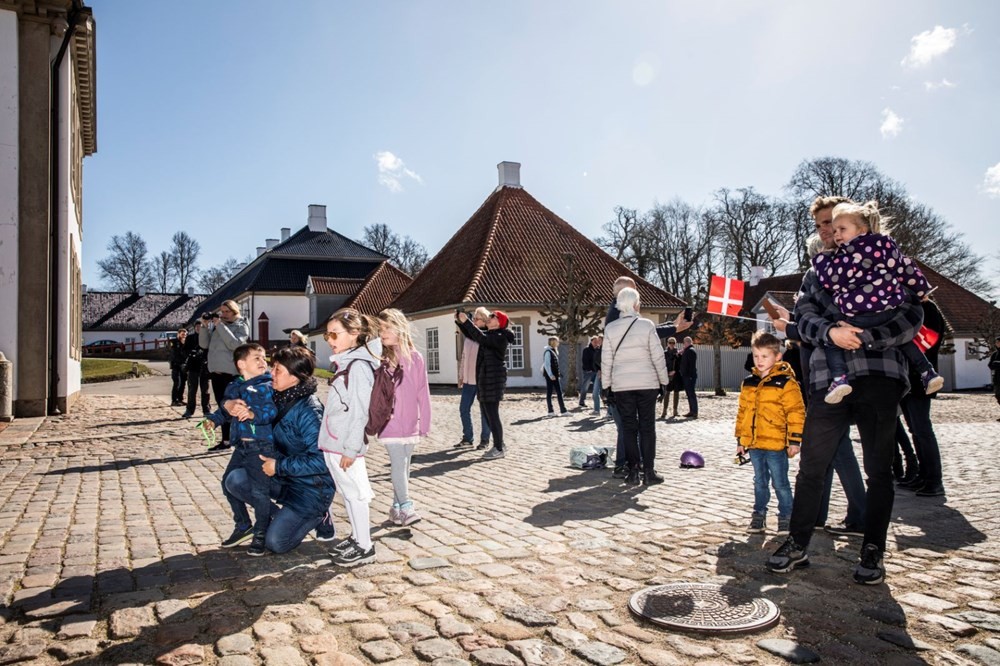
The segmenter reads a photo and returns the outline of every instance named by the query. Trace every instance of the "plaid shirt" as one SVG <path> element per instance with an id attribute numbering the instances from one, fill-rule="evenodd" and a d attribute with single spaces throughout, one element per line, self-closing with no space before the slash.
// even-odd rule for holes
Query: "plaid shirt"
<path id="1" fill-rule="evenodd" d="M 886 325 L 865 329 L 861 335 L 862 347 L 856 350 L 844 350 L 847 363 L 849 380 L 863 376 L 880 376 L 898 379 L 908 387 L 908 365 L 898 347 L 914 338 L 923 323 L 923 308 L 911 299 L 904 302 L 897 310 L 897 316 Z M 804 277 L 794 310 L 795 330 L 788 335 L 814 346 L 809 365 L 809 388 L 811 392 L 827 390 L 833 378 L 826 361 L 824 346 L 830 345 L 829 331 L 839 321 L 845 319 L 829 293 L 822 288 L 814 270 L 810 269 Z"/>

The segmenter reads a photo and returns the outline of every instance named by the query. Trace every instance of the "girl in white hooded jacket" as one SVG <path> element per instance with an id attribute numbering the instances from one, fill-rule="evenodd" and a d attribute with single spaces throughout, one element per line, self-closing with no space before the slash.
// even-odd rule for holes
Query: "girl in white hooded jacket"
<path id="1" fill-rule="evenodd" d="M 327 322 L 324 337 L 334 353 L 331 357 L 335 374 L 328 392 L 318 444 L 323 453 L 337 490 L 343 499 L 352 529 L 350 537 L 334 543 L 331 554 L 334 564 L 349 567 L 375 562 L 376 556 L 370 533 L 370 503 L 374 496 L 369 480 L 365 462 L 367 447 L 365 435 L 375 371 L 381 363 L 381 346 L 378 324 L 371 318 L 351 308 L 343 308 L 334 313 Z"/>

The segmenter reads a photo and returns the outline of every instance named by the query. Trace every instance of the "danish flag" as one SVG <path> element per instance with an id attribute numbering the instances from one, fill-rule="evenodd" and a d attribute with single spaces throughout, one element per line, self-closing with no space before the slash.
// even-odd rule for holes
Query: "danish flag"
<path id="1" fill-rule="evenodd" d="M 913 341 L 922 352 L 925 352 L 932 348 L 938 341 L 941 335 L 936 331 L 925 326 L 921 326 Z"/>
<path id="2" fill-rule="evenodd" d="M 743 304 L 745 282 L 741 280 L 712 275 L 711 280 L 708 301 L 706 310 L 710 313 L 728 316 L 737 316 Z"/>

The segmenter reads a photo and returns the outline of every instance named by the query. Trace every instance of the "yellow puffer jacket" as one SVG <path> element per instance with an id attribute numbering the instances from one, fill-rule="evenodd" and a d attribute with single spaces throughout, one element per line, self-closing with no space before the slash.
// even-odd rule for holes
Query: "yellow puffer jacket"
<path id="1" fill-rule="evenodd" d="M 786 362 L 778 362 L 763 380 L 756 369 L 743 382 L 740 395 L 735 434 L 740 444 L 747 449 L 783 450 L 790 444 L 801 445 L 805 408 L 800 389 L 790 365 Z"/>

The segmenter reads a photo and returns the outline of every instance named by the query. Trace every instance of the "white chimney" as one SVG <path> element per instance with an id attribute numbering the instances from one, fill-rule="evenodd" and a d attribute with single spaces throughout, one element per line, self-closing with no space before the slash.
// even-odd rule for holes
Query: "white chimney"
<path id="1" fill-rule="evenodd" d="M 257 246 L 256 251 L 257 251 L 257 255 L 258 257 L 265 253 L 266 252 L 266 248 L 262 246 Z"/>
<path id="2" fill-rule="evenodd" d="M 189 285 L 187 288 L 186 292 L 187 296 L 189 296 L 190 297 L 194 295 L 195 289 L 193 285 Z"/>
<path id="3" fill-rule="evenodd" d="M 750 269 L 749 282 L 749 286 L 754 286 L 758 285 L 761 280 L 764 276 L 765 267 L 759 266 L 752 266 Z"/>
<path id="4" fill-rule="evenodd" d="M 281 228 L 281 242 L 286 242 L 289 238 L 291 229 L 287 227 L 283 227 L 285 228 Z"/>
<path id="5" fill-rule="evenodd" d="M 88 293 L 88 288 L 86 284 L 82 284 L 81 286 L 83 295 Z"/>
<path id="6" fill-rule="evenodd" d="M 269 250 L 273 249 L 278 243 L 278 239 L 268 238 L 270 239 L 266 239 L 266 249 Z"/>
<path id="7" fill-rule="evenodd" d="M 138 290 L 138 295 L 143 298 L 146 294 L 146 287 L 144 286 L 140 286 Z"/>
<path id="8" fill-rule="evenodd" d="M 327 230 L 326 211 L 326 205 L 308 205 L 308 227 L 310 232 L 324 232 Z"/>
<path id="9" fill-rule="evenodd" d="M 497 164 L 499 179 L 499 187 L 510 187 L 521 188 L 519 172 L 521 163 L 504 161 Z"/>

